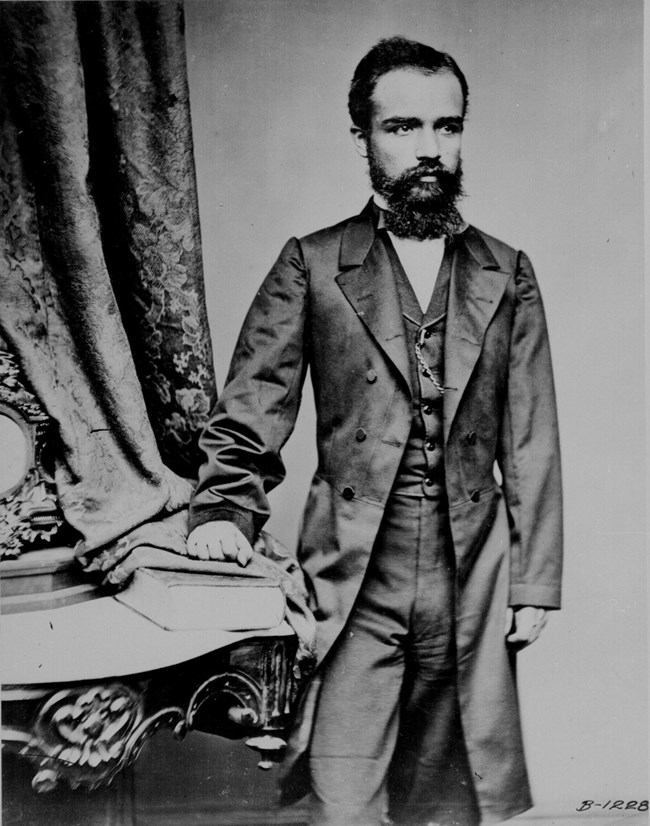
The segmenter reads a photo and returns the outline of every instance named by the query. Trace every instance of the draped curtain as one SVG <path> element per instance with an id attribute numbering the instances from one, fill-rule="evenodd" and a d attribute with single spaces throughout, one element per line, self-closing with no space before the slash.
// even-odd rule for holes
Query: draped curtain
<path id="1" fill-rule="evenodd" d="M 185 56 L 182 3 L 87 0 L 83 2 L 0 2 L 0 333 L 17 357 L 31 386 L 57 427 L 55 480 L 65 519 L 80 533 L 85 551 L 99 548 L 144 523 L 178 511 L 187 503 L 198 465 L 197 434 L 216 397 L 205 303 Z"/>

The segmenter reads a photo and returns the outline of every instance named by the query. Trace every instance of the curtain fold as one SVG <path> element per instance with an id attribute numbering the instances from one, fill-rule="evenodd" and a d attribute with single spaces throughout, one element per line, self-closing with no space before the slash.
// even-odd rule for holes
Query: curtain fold
<path id="1" fill-rule="evenodd" d="M 85 551 L 103 546 L 144 522 L 178 510 L 187 502 L 199 460 L 196 437 L 216 397 L 205 301 L 185 57 L 182 4 L 165 2 L 8 2 L 0 3 L 0 332 L 19 359 L 25 375 L 57 427 L 56 474 L 57 491 L 66 520 L 81 534 Z"/>

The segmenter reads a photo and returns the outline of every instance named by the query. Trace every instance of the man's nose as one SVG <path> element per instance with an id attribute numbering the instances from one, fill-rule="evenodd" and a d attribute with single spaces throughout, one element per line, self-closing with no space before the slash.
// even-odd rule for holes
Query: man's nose
<path id="1" fill-rule="evenodd" d="M 419 132 L 418 137 L 418 141 L 416 145 L 416 156 L 419 161 L 427 158 L 436 159 L 440 158 L 440 146 L 438 134 L 434 128 L 422 128 Z"/>

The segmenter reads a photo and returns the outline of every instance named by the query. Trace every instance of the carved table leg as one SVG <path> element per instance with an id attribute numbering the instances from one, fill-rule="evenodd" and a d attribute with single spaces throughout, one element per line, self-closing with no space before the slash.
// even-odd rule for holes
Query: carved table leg
<path id="1" fill-rule="evenodd" d="M 91 793 L 82 789 L 72 790 L 65 784 L 46 794 L 34 794 L 31 784 L 34 769 L 18 755 L 3 755 L 3 805 L 2 820 L 3 826 L 72 826 L 131 826 L 135 823 L 134 788 L 134 775 L 132 767 L 121 772 L 109 786 L 100 788 Z"/>
<path id="2" fill-rule="evenodd" d="M 145 674 L 96 682 L 55 685 L 3 687 L 3 738 L 6 756 L 19 755 L 32 776 L 16 799 L 21 802 L 25 794 L 31 795 L 30 805 L 43 812 L 49 804 L 37 804 L 34 799 L 83 801 L 76 790 L 97 792 L 91 799 L 102 803 L 102 815 L 95 821 L 95 807 L 92 803 L 86 816 L 62 821 L 67 826 L 75 822 L 84 826 L 129 824 L 132 815 L 130 797 L 116 790 L 127 788 L 125 776 L 146 742 L 161 728 L 171 729 L 177 738 L 194 729 L 232 739 L 248 738 L 247 745 L 261 753 L 260 768 L 267 769 L 280 758 L 286 745 L 282 735 L 288 726 L 297 689 L 294 661 L 298 641 L 292 636 L 251 639 L 181 664 Z M 56 822 L 46 816 L 42 822 L 48 826 L 56 826 Z M 15 822 L 22 824 L 40 821 L 24 818 Z M 9 799 L 14 798 L 14 790 L 7 790 Z"/>

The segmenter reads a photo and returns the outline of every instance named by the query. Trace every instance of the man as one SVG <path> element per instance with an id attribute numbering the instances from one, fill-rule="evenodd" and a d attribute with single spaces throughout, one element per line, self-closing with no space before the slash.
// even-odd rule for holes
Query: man
<path id="1" fill-rule="evenodd" d="M 561 561 L 561 500 L 558 440 L 551 366 L 542 303 L 527 256 L 463 223 L 456 204 L 461 192 L 461 142 L 468 96 L 466 79 L 450 56 L 402 37 L 379 42 L 358 65 L 348 97 L 355 147 L 368 162 L 374 197 L 360 215 L 287 245 L 262 286 L 244 322 L 224 391 L 201 440 L 206 457 L 191 509 L 189 554 L 246 563 L 251 554 L 250 544 L 269 514 L 266 492 L 284 478 L 280 452 L 294 425 L 306 368 L 310 366 L 317 411 L 318 465 L 304 515 L 299 552 L 318 625 L 319 667 L 304 698 L 291 751 L 295 769 L 284 784 L 290 798 L 300 765 L 308 768 L 314 824 L 470 824 L 501 820 L 530 807 L 514 684 L 514 652 L 539 636 L 547 609 L 558 608 Z"/>

